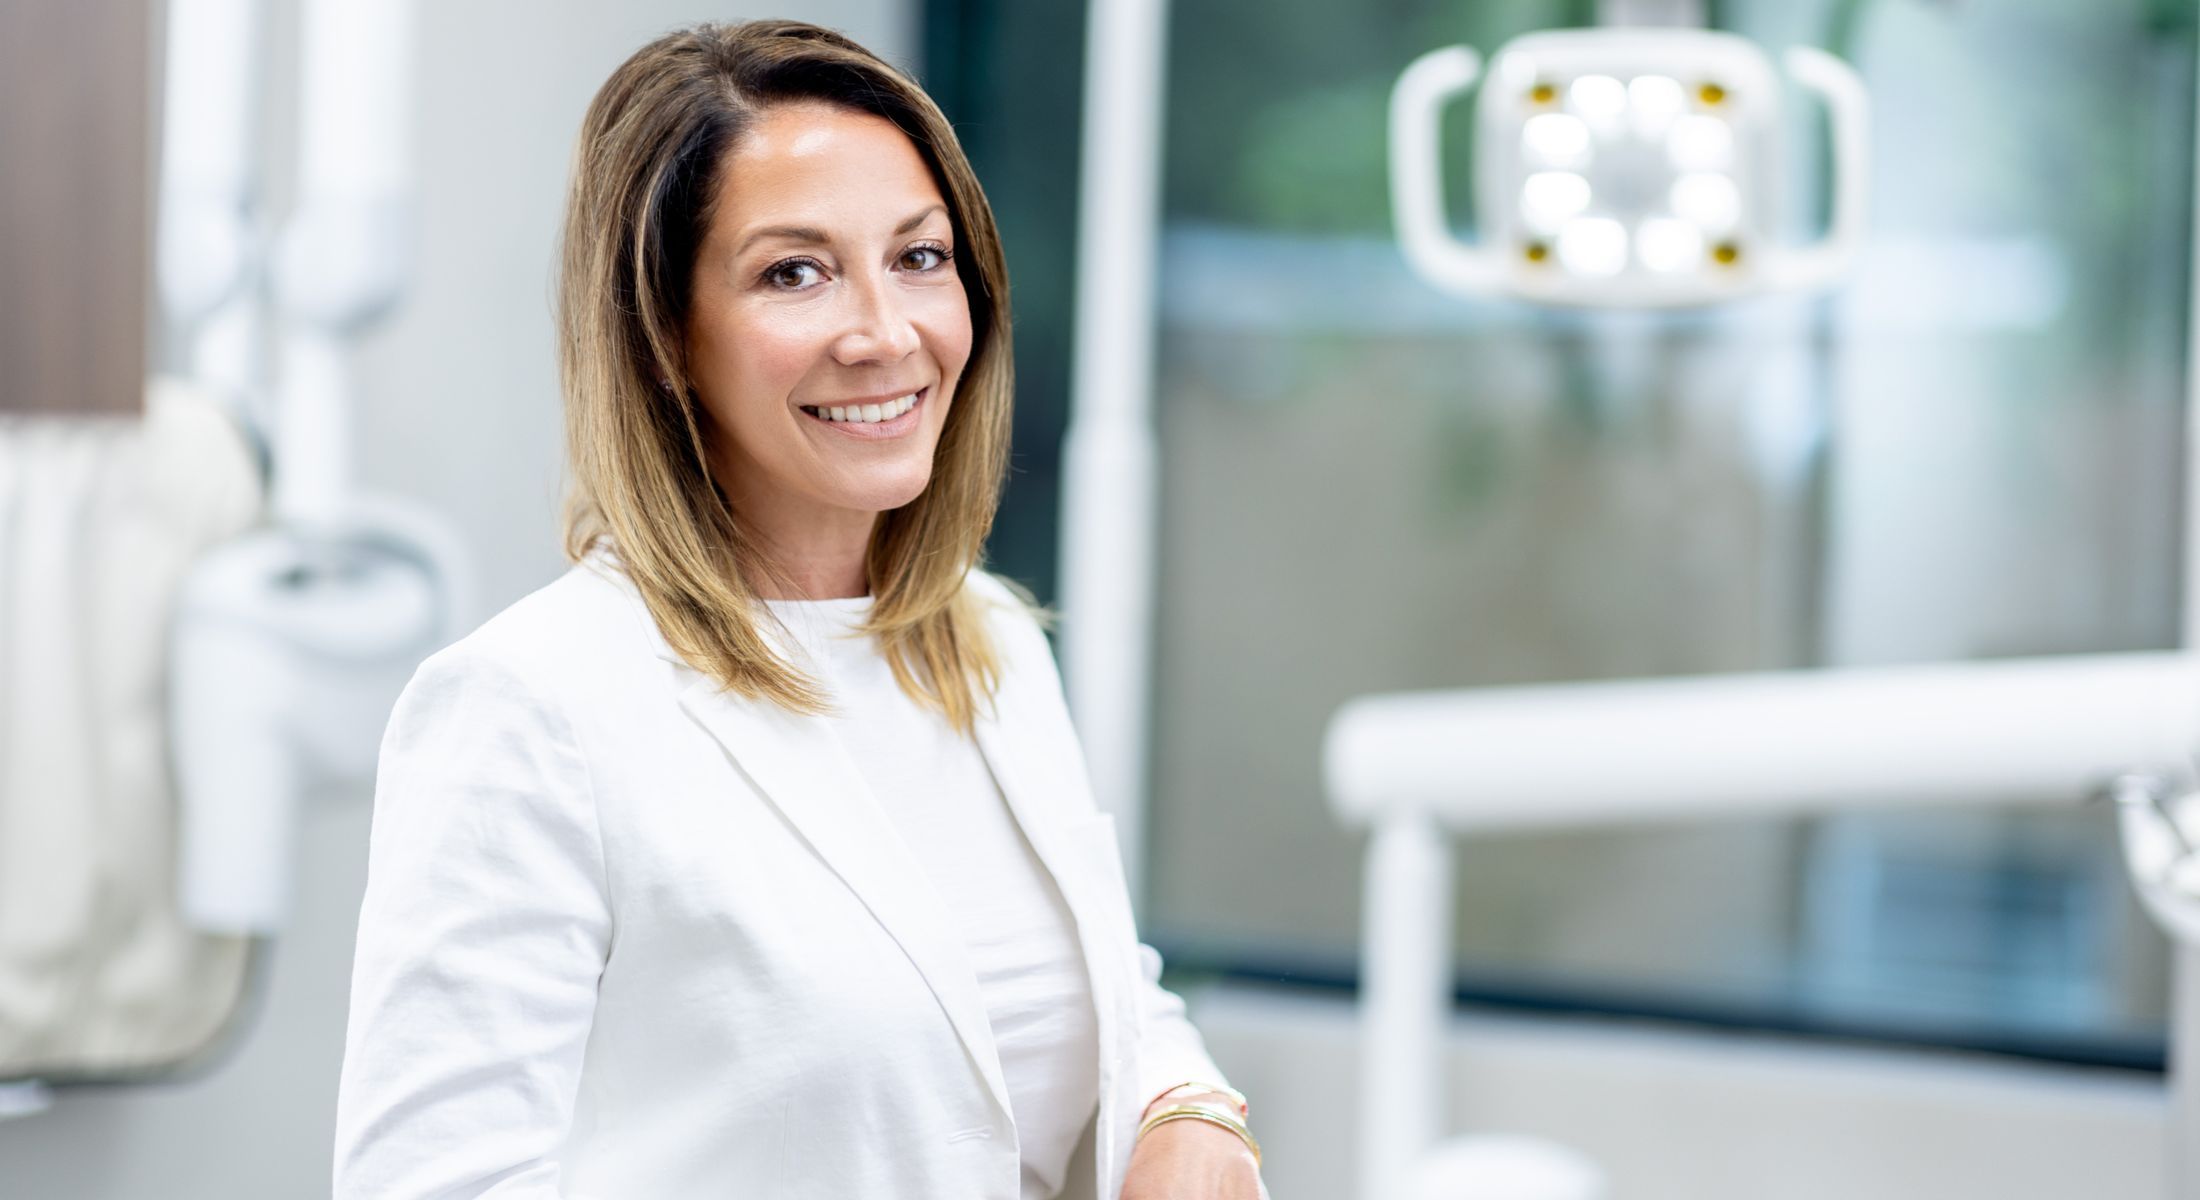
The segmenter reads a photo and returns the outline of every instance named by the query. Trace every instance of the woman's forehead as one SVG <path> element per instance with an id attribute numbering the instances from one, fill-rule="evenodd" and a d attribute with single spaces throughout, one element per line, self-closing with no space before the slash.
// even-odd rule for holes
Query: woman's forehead
<path id="1" fill-rule="evenodd" d="M 895 235 L 910 217 L 944 204 L 929 168 L 914 144 L 894 123 L 873 114 L 819 104 L 787 104 L 768 109 L 730 152 L 722 175 L 717 214 L 736 251 L 776 230 L 793 235 L 790 240 L 811 240 L 820 232 L 832 237 L 874 237 Z"/>

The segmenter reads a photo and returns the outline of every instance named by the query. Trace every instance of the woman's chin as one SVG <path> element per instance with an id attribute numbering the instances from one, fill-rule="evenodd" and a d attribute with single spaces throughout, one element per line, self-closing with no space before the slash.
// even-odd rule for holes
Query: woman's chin
<path id="1" fill-rule="evenodd" d="M 849 488 L 843 494 L 840 506 L 861 511 L 883 512 L 901 508 L 913 502 L 921 496 L 929 482 L 929 470 L 918 475 L 868 481 L 861 486 Z"/>

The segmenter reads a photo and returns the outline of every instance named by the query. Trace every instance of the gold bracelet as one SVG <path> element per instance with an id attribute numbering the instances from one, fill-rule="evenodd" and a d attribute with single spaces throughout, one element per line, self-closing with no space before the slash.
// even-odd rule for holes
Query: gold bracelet
<path id="1" fill-rule="evenodd" d="M 1157 1102 L 1173 1093 L 1190 1088 L 1228 1096 L 1236 1103 L 1242 1117 L 1249 1117 L 1249 1105 L 1245 1096 L 1240 1092 L 1226 1085 L 1196 1080 L 1190 1080 L 1164 1089 L 1150 1098 L 1142 1108 L 1142 1112 Z"/>
<path id="2" fill-rule="evenodd" d="M 1220 1126 L 1237 1135 L 1252 1152 L 1257 1168 L 1261 1163 L 1261 1150 L 1257 1141 L 1244 1124 L 1212 1106 L 1193 1104 L 1181 1104 L 1164 1109 L 1145 1120 L 1138 1130 L 1137 1137 L 1143 1137 L 1149 1130 L 1174 1120 L 1195 1119 Z"/>

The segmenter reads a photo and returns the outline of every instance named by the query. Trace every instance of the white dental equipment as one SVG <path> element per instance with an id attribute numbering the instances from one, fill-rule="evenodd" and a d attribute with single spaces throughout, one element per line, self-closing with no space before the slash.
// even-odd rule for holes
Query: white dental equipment
<path id="1" fill-rule="evenodd" d="M 183 346 L 181 373 L 240 407 L 252 393 L 259 342 L 260 300 L 253 285 L 262 255 L 256 220 L 253 142 L 261 10 L 258 0 L 171 0 L 168 11 L 156 243 L 156 279 L 166 318 Z"/>
<path id="2" fill-rule="evenodd" d="M 1501 46 L 1485 74 L 1480 54 L 1465 45 L 1433 50 L 1410 63 L 1394 85 L 1389 110 L 1391 197 L 1399 242 L 1410 268 L 1434 286 L 1464 295 L 1508 295 L 1545 304 L 1629 308 L 1710 304 L 1765 292 L 1822 288 L 1840 279 L 1862 247 L 1868 186 L 1868 99 L 1859 77 L 1839 59 L 1811 47 L 1793 47 L 1783 56 L 1790 76 L 1822 99 L 1831 117 L 1834 169 L 1830 225 L 1820 242 L 1793 248 L 1776 239 L 1786 165 L 1779 77 L 1757 45 L 1729 33 L 1677 28 L 1591 28 L 1533 32 Z M 1462 243 L 1450 231 L 1442 186 L 1441 111 L 1477 84 L 1474 187 L 1477 240 Z"/>
<path id="3" fill-rule="evenodd" d="M 244 348 L 196 355 L 199 369 L 253 393 L 272 390 L 274 524 L 223 544 L 195 566 L 179 602 L 172 649 L 171 692 L 176 772 L 181 794 L 179 900 L 188 921 L 208 931 L 266 934 L 280 929 L 289 911 L 296 808 L 313 779 L 370 773 L 388 709 L 420 657 L 463 632 L 471 615 L 468 557 L 445 521 L 395 498 L 359 495 L 351 481 L 349 344 L 398 301 L 410 246 L 415 17 L 413 0 L 307 0 L 303 7 L 298 200 L 280 237 L 272 280 L 280 366 L 273 389 L 260 386 L 252 336 L 226 335 Z M 170 79 L 216 78 L 218 102 L 186 102 L 171 111 L 169 182 L 176 211 L 161 258 L 174 320 L 190 321 L 215 295 L 236 312 L 225 323 L 232 331 L 258 328 L 263 260 L 252 247 L 248 80 L 256 6 L 249 0 L 177 0 L 172 51 L 201 57 L 171 61 Z"/>
<path id="4" fill-rule="evenodd" d="M 1322 764 L 1331 807 L 1341 821 L 1373 830 L 1366 861 L 1363 981 L 1364 1089 L 1409 1101 L 1362 1122 L 1360 1197 L 1473 1195 L 1474 1138 L 1451 1146 L 1442 1161 L 1453 1192 L 1407 1190 L 1433 1151 L 1445 1145 L 1440 1047 L 1451 1006 L 1450 835 L 1865 808 L 2071 802 L 2108 792 L 2128 794 L 2135 778 L 2183 778 L 2200 735 L 2200 662 L 2184 654 L 2138 654 L 2004 662 L 1391 694 L 1354 699 L 1332 716 Z M 2200 1030 L 2200 943 L 2181 933 L 2177 1023 L 2173 1038 L 2173 1180 L 2188 1190 L 2200 1179 L 2200 1108 L 2191 1077 Z M 1543 1186 L 1506 1195 L 1572 1198 L 1573 1177 L 1558 1172 Z M 2155 810 L 2149 803 L 2125 803 L 2127 823 Z M 2200 916 L 2187 909 L 2190 932 L 2200 932 Z"/>
<path id="5" fill-rule="evenodd" d="M 2179 943 L 2200 948 L 2200 791 L 2194 790 L 2192 774 L 2178 778 L 2132 774 L 2115 781 L 2110 793 L 2117 802 L 2120 841 L 2136 895 L 2150 916 Z"/>
<path id="6" fill-rule="evenodd" d="M 2172 1195 L 2183 1196 L 2200 1189 L 2200 852 L 2200 776 L 2189 769 L 2127 775 L 2113 783 L 2110 796 L 2118 802 L 2119 832 L 2126 868 L 2141 906 L 2171 938 L 2175 960 L 2170 1046 Z"/>

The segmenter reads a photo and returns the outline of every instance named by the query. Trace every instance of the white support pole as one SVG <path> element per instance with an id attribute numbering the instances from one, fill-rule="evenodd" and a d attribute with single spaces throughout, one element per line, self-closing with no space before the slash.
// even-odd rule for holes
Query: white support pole
<path id="1" fill-rule="evenodd" d="M 261 300 L 254 285 L 260 256 L 254 220 L 255 175 L 254 118 L 258 102 L 260 7 L 258 0 L 169 0 L 158 205 L 157 278 L 165 313 L 181 344 L 180 371 L 235 406 L 248 419 L 259 420 Z"/>
<path id="2" fill-rule="evenodd" d="M 1146 806 L 1146 717 L 1149 705 L 1158 453 L 1151 415 L 1159 207 L 1160 127 L 1165 62 L 1166 0 L 1110 0 L 1090 6 L 1081 167 L 1074 366 L 1070 417 L 1063 450 L 1061 573 L 1062 651 L 1067 698 L 1087 752 L 1097 804 L 1115 816 L 1133 901 L 1142 896 Z"/>
<path id="3" fill-rule="evenodd" d="M 1407 1197 L 1415 1165 L 1443 1137 L 1446 1126 L 1446 1026 L 1451 1007 L 1452 872 L 1448 840 L 1428 814 L 1407 811 L 1384 815 L 1372 831 L 1364 879 L 1363 964 L 1360 999 L 1363 1073 L 1357 1090 L 1359 1198 Z"/>
<path id="4" fill-rule="evenodd" d="M 392 307 L 402 292 L 410 262 L 417 0 L 304 0 L 301 38 L 298 202 L 282 236 L 276 291 L 283 317 L 274 507 L 281 520 L 300 527 L 333 528 L 352 496 L 350 348 L 355 337 Z"/>

